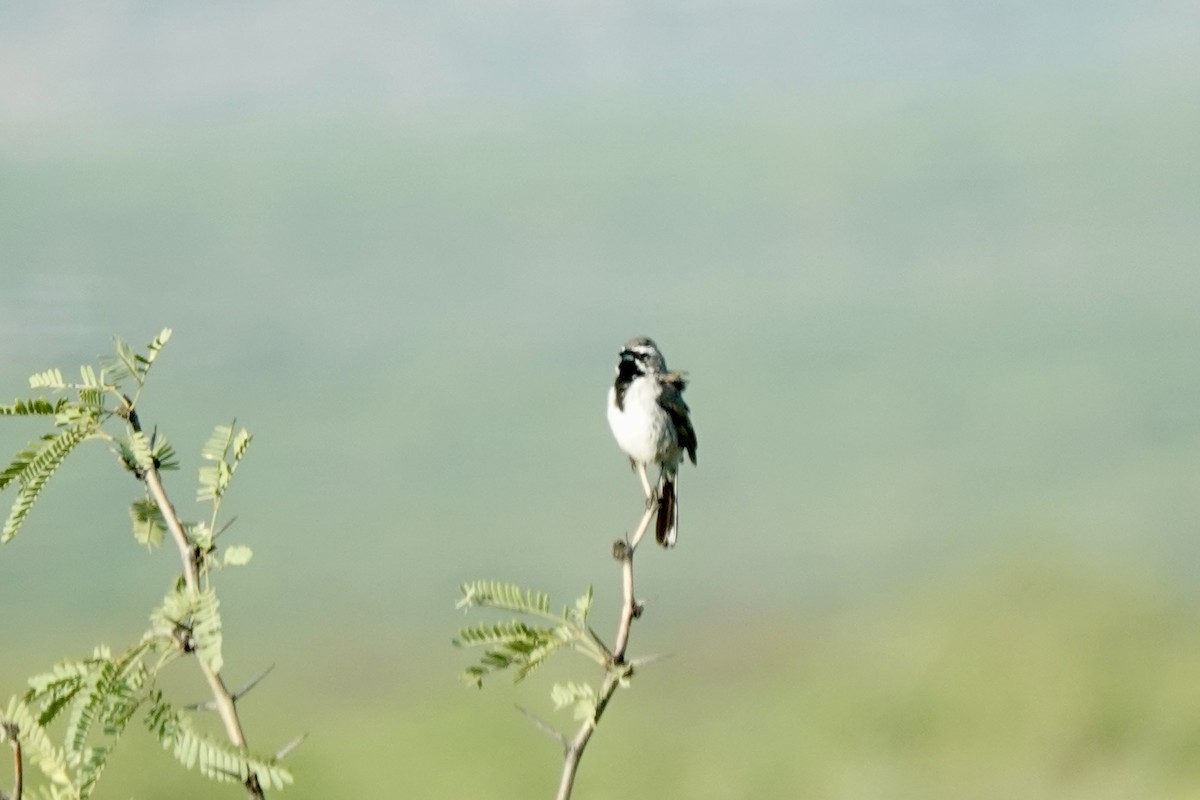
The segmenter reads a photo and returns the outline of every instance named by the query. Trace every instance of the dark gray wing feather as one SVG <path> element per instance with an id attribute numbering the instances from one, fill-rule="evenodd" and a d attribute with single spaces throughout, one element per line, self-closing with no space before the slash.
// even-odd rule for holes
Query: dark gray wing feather
<path id="1" fill-rule="evenodd" d="M 691 422 L 689 409 L 681 394 L 686 387 L 686 380 L 683 373 L 669 371 L 661 376 L 662 389 L 659 399 L 659 404 L 668 414 L 676 430 L 679 446 L 685 450 L 692 463 L 696 464 L 697 437 Z"/>

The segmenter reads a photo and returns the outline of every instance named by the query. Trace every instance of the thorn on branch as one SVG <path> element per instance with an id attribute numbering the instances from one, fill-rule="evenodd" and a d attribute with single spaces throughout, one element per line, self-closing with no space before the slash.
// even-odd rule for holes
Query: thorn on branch
<path id="1" fill-rule="evenodd" d="M 213 533 L 212 538 L 214 542 L 230 528 L 237 520 L 237 516 L 235 515 L 229 518 L 220 528 Z"/>
<path id="2" fill-rule="evenodd" d="M 210 700 L 206 701 L 194 703 L 183 706 L 186 710 L 193 711 L 205 711 L 214 712 L 218 710 L 218 707 L 215 700 Z"/>
<path id="3" fill-rule="evenodd" d="M 161 466 L 161 461 L 155 453 L 157 434 L 157 424 L 153 429 L 149 439 L 149 443 L 151 454 L 151 462 L 154 470 L 158 470 Z"/>
<path id="4" fill-rule="evenodd" d="M 628 662 L 632 667 L 641 667 L 655 662 L 664 659 L 671 657 L 671 654 L 652 654 L 633 659 Z"/>
<path id="5" fill-rule="evenodd" d="M 231 698 L 236 704 L 254 688 L 274 669 L 276 665 L 272 664 L 265 669 L 239 689 L 231 693 Z M 219 708 L 215 700 L 210 700 L 186 705 L 185 709 L 196 711 L 218 711 Z M 291 747 L 298 743 L 308 734 L 303 734 Z"/>
<path id="6" fill-rule="evenodd" d="M 635 619 L 639 619 L 643 614 L 645 607 L 644 603 L 634 600 L 631 605 L 632 611 L 632 617 Z"/>
<path id="7" fill-rule="evenodd" d="M 239 689 L 233 692 L 232 696 L 234 701 L 239 701 L 253 689 L 274 669 L 275 665 L 271 664 L 256 676 Z"/>
<path id="8" fill-rule="evenodd" d="M 560 744 L 565 751 L 569 749 L 570 744 L 565 736 L 554 727 L 518 704 L 515 708 L 533 722 L 533 724 Z"/>
<path id="9" fill-rule="evenodd" d="M 308 732 L 301 734 L 283 746 L 275 755 L 275 761 L 280 762 L 294 751 L 307 737 Z"/>

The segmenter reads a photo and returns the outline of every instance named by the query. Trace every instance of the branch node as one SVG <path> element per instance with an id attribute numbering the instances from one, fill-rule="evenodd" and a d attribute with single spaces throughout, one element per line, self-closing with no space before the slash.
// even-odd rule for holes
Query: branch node
<path id="1" fill-rule="evenodd" d="M 196 646 L 192 631 L 190 627 L 181 621 L 173 621 L 173 627 L 169 634 L 182 654 L 189 654 L 195 651 Z"/>
<path id="2" fill-rule="evenodd" d="M 615 560 L 622 562 L 628 561 L 632 558 L 633 550 L 629 543 L 622 539 L 618 539 L 613 542 L 612 552 Z"/>
<path id="3" fill-rule="evenodd" d="M 133 399 L 127 394 L 121 392 L 120 396 L 122 403 L 115 409 L 115 413 L 121 418 L 127 421 L 133 430 L 141 432 L 141 425 L 134 407 Z"/>

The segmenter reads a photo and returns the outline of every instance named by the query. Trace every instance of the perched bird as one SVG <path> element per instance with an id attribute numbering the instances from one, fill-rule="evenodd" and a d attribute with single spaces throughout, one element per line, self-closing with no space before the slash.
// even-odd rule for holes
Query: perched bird
<path id="1" fill-rule="evenodd" d="M 678 468 L 685 452 L 695 465 L 697 440 L 682 393 L 686 386 L 684 373 L 668 371 L 662 353 L 650 338 L 638 337 L 627 341 L 620 352 L 614 384 L 608 391 L 607 418 L 616 441 L 638 472 L 648 499 L 656 496 L 659 502 L 656 524 L 656 539 L 661 546 L 670 547 L 676 543 L 678 516 Z M 656 495 L 650 484 L 646 469 L 652 464 L 659 464 L 660 472 Z"/>

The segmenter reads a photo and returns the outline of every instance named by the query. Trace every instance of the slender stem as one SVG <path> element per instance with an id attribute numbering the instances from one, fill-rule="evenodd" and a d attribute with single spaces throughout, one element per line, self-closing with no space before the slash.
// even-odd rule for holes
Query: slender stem
<path id="1" fill-rule="evenodd" d="M 199 578 L 199 553 L 189 540 L 180 520 L 164 489 L 158 469 L 154 467 L 142 474 L 142 480 L 163 517 L 167 528 L 178 549 L 183 567 L 185 583 L 189 590 L 198 594 L 201 590 Z M 225 684 L 220 674 L 212 669 L 203 658 L 195 659 L 212 693 L 215 709 L 223 723 L 228 737 L 233 744 L 243 751 L 247 749 L 247 743 L 237 710 L 234 697 Z M 243 782 L 247 795 L 254 800 L 263 800 L 264 793 L 257 775 L 251 771 Z M 136 413 L 130 406 L 127 418 L 131 427 L 137 432 L 141 429 Z"/>
<path id="2" fill-rule="evenodd" d="M 184 570 L 185 583 L 190 590 L 200 592 L 197 561 L 193 546 L 190 542 L 174 508 L 166 494 L 157 469 L 150 469 L 144 476 L 143 480 L 152 498 L 162 514 L 169 532 L 179 551 Z"/>
<path id="3" fill-rule="evenodd" d="M 23 759 L 21 743 L 19 737 L 19 731 L 16 725 L 12 723 L 5 723 L 6 733 L 11 742 L 14 762 L 14 786 L 12 800 L 22 800 L 23 788 Z"/>
<path id="4" fill-rule="evenodd" d="M 633 620 L 640 614 L 641 608 L 634 595 L 633 558 L 637 547 L 645 533 L 658 508 L 658 502 L 645 479 L 643 470 L 644 487 L 647 493 L 648 506 L 639 526 L 629 542 L 618 540 L 614 545 L 614 556 L 621 564 L 623 595 L 624 600 L 620 612 L 618 631 L 607 674 L 600 690 L 594 713 L 584 721 L 574 737 L 564 743 L 564 761 L 556 800 L 569 800 L 582 755 L 596 728 L 605 709 L 622 682 L 633 670 L 624 660 Z"/>
<path id="5" fill-rule="evenodd" d="M 579 760 L 583 749 L 575 747 L 573 740 L 565 749 L 564 764 L 556 800 L 569 800 L 572 791 L 575 777 L 577 773 Z"/>
<path id="6" fill-rule="evenodd" d="M 14 748 L 14 769 L 15 773 L 14 784 L 13 800 L 22 800 L 23 788 L 23 761 L 21 744 L 19 740 L 14 739 L 13 750 Z"/>
<path id="7" fill-rule="evenodd" d="M 634 597 L 633 557 L 638 544 L 645 533 L 657 509 L 657 503 L 653 503 L 646 511 L 641 523 L 629 545 L 624 548 L 614 548 L 614 550 L 623 549 L 623 553 L 616 554 L 621 562 L 624 602 L 621 609 L 618 631 L 613 652 L 613 663 L 623 663 L 628 643 L 632 622 L 638 612 L 639 608 Z"/>

